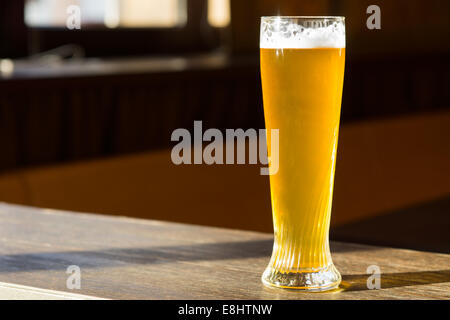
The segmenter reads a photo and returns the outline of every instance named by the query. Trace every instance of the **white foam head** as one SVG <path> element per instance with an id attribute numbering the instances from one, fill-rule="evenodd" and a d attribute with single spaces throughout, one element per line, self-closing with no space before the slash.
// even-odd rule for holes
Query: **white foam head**
<path id="1" fill-rule="evenodd" d="M 263 17 L 261 21 L 261 30 L 260 47 L 268 49 L 289 48 L 301 49 L 312 48 L 345 48 L 345 20 L 341 17 L 287 17 Z"/>

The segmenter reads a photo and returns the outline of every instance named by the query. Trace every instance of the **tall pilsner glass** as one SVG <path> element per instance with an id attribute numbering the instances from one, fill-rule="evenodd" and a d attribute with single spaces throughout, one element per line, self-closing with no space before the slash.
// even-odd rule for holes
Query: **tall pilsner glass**
<path id="1" fill-rule="evenodd" d="M 321 291 L 333 289 L 339 285 L 342 278 L 332 262 L 329 245 L 329 230 L 339 126 L 345 62 L 345 19 L 341 17 L 284 17 L 263 17 L 261 23 L 260 56 L 265 119 L 268 136 L 268 150 L 272 150 L 270 137 L 271 129 L 279 129 L 279 169 L 277 173 L 270 176 L 271 196 L 275 237 L 272 256 L 269 264 L 262 277 L 263 283 L 271 286 L 312 291 Z"/>

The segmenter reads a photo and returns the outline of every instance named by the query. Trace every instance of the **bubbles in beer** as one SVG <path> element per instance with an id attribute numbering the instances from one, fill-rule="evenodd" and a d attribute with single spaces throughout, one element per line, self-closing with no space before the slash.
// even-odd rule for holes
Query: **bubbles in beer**
<path id="1" fill-rule="evenodd" d="M 280 48 L 345 48 L 345 24 L 343 19 L 338 19 L 334 18 L 317 20 L 311 19 L 272 17 L 263 17 L 262 22 L 260 44 L 261 48 L 273 49 Z"/>

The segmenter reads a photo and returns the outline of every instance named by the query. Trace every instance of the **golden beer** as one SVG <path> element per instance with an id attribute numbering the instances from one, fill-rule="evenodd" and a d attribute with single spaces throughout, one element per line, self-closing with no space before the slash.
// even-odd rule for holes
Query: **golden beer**
<path id="1" fill-rule="evenodd" d="M 326 38 L 327 29 L 331 34 L 335 20 L 329 23 L 319 23 L 311 32 L 319 30 L 322 37 L 308 45 L 307 37 L 296 46 L 284 38 L 280 46 L 275 39 L 272 45 L 261 46 L 261 71 L 266 128 L 268 133 L 268 150 L 271 150 L 270 129 L 279 129 L 279 171 L 270 177 L 271 193 L 275 238 L 272 257 L 262 279 L 264 283 L 274 286 L 310 290 L 325 290 L 337 287 L 340 281 L 340 275 L 334 267 L 331 257 L 328 240 L 338 137 L 345 62 L 345 43 Z M 302 18 L 288 18 L 279 17 L 270 19 L 285 19 L 290 23 L 306 29 L 304 25 L 292 20 Z M 343 24 L 343 18 L 326 18 L 339 20 Z"/>

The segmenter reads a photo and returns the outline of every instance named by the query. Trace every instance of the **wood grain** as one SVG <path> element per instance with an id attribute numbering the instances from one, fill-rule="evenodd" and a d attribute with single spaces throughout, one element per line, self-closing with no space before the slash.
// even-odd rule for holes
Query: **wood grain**
<path id="1" fill-rule="evenodd" d="M 262 285 L 260 278 L 270 256 L 273 236 L 268 234 L 145 220 L 74 213 L 0 204 L 0 281 L 52 290 L 63 291 L 104 298 L 121 299 L 450 299 L 450 255 L 341 243 L 332 243 L 333 258 L 344 279 L 340 289 L 330 293 L 306 293 L 267 288 Z M 81 269 L 81 289 L 74 292 L 66 288 L 66 268 L 71 265 L 78 265 Z M 368 290 L 366 286 L 367 277 L 366 270 L 369 265 L 378 265 L 382 270 L 381 290 Z"/>

